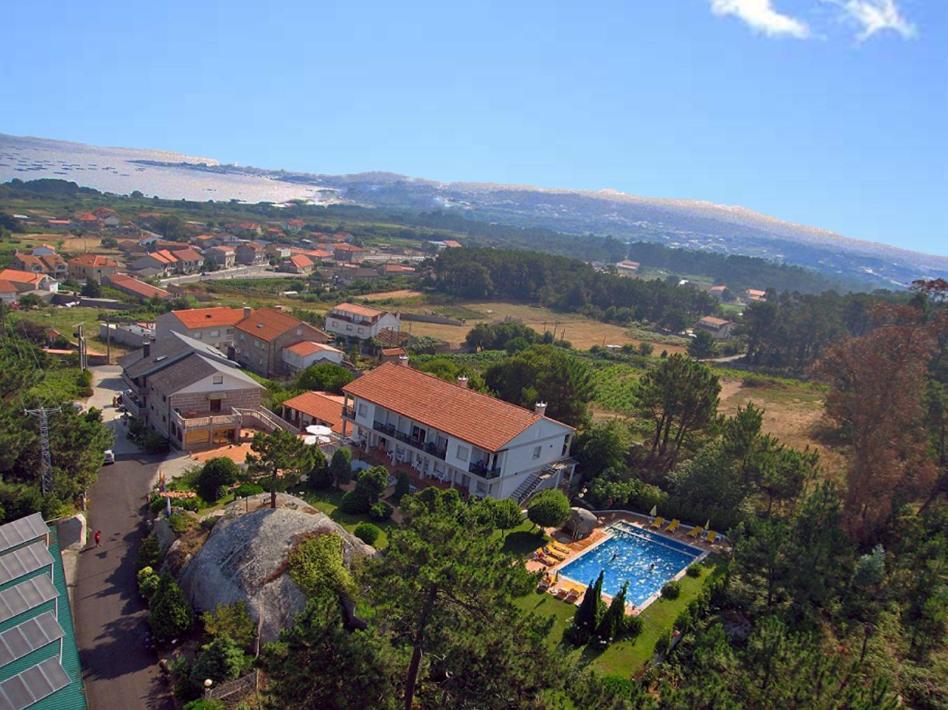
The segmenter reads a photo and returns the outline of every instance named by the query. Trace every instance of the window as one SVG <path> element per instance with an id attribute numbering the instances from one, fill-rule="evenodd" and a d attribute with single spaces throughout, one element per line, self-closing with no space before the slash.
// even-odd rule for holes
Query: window
<path id="1" fill-rule="evenodd" d="M 458 459 L 464 461 L 468 461 L 469 457 L 469 450 L 467 446 L 458 445 L 456 455 Z"/>
<path id="2" fill-rule="evenodd" d="M 202 339 L 202 333 L 200 332 L 195 332 L 193 336 L 196 339 Z"/>
<path id="3" fill-rule="evenodd" d="M 223 374 L 213 375 L 212 382 L 213 384 L 218 385 L 223 384 Z"/>
<path id="4" fill-rule="evenodd" d="M 539 446 L 534 447 L 532 454 L 532 458 L 535 459 L 539 459 L 541 455 L 542 451 L 542 446 L 537 445 Z"/>
<path id="5" fill-rule="evenodd" d="M 361 416 L 366 416 L 367 412 L 367 405 L 364 403 L 359 403 L 358 406 L 358 415 Z"/>
<path id="6" fill-rule="evenodd" d="M 213 330 L 209 332 L 210 337 L 214 338 L 219 337 L 221 331 L 217 330 Z"/>

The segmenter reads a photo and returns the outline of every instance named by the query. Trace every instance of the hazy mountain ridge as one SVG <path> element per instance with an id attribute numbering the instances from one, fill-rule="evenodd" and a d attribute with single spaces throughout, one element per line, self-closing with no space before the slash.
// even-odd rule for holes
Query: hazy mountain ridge
<path id="1" fill-rule="evenodd" d="M 325 204 L 337 202 L 411 210 L 459 210 L 474 218 L 521 226 L 539 226 L 570 233 L 611 235 L 620 238 L 652 241 L 686 248 L 762 257 L 860 280 L 868 285 L 881 287 L 904 286 L 917 278 L 948 277 L 948 257 L 923 254 L 888 245 L 852 239 L 826 230 L 788 222 L 741 207 L 696 200 L 639 197 L 608 189 L 590 191 L 488 183 L 441 182 L 380 171 L 345 175 L 328 175 L 222 164 L 215 160 L 162 151 L 99 147 L 46 139 L 0 136 L 0 155 L 43 150 L 65 155 L 101 155 L 133 167 L 126 192 L 136 189 L 169 198 L 208 199 L 249 198 L 255 184 L 260 188 L 260 201 L 303 199 Z M 103 188 L 93 172 L 66 178 L 99 189 L 116 190 L 114 180 Z M 5 172 L 0 158 L 0 179 L 42 177 L 34 172 L 19 174 Z M 239 188 L 241 194 L 227 194 Z"/>

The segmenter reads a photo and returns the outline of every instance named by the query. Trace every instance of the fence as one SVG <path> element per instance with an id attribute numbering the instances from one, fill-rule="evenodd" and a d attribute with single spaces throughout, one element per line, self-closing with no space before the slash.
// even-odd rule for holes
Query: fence
<path id="1" fill-rule="evenodd" d="M 255 670 L 250 673 L 234 680 L 225 682 L 206 691 L 206 697 L 209 699 L 216 699 L 229 704 L 235 702 L 244 696 L 256 692 L 258 687 L 258 671 Z"/>

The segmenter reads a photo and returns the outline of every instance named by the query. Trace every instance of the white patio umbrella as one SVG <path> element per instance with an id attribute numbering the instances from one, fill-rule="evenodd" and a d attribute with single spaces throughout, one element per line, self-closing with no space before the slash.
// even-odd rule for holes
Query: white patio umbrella
<path id="1" fill-rule="evenodd" d="M 654 518 L 657 514 L 657 506 L 653 505 L 652 509 L 650 511 L 650 516 Z"/>
<path id="2" fill-rule="evenodd" d="M 705 530 L 709 529 L 710 525 L 710 519 L 708 519 L 705 524 L 704 528 Z"/>
<path id="3" fill-rule="evenodd" d="M 332 431 L 331 427 L 323 425 L 313 424 L 315 425 L 310 425 L 305 428 L 305 431 L 309 434 L 316 436 L 327 437 L 331 435 Z"/>
<path id="4" fill-rule="evenodd" d="M 312 435 L 302 437 L 303 444 L 308 446 L 318 444 L 319 437 Z"/>

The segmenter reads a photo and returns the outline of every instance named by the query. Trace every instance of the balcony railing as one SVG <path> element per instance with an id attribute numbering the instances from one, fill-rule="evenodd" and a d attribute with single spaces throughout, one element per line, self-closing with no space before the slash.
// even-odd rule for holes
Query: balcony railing
<path id="1" fill-rule="evenodd" d="M 354 407 L 343 407 L 342 412 L 342 416 L 346 418 L 354 420 L 355 418 L 355 411 Z"/>
<path id="2" fill-rule="evenodd" d="M 121 395 L 121 402 L 128 413 L 135 417 L 139 417 L 144 403 L 140 402 L 127 392 L 123 391 Z"/>
<path id="3" fill-rule="evenodd" d="M 447 446 L 439 447 L 432 442 L 424 442 L 410 436 L 398 430 L 392 424 L 384 424 L 378 421 L 373 421 L 373 430 L 391 437 L 414 448 L 436 457 L 442 460 L 446 459 Z"/>
<path id="4" fill-rule="evenodd" d="M 489 468 L 486 461 L 481 460 L 479 461 L 471 462 L 468 467 L 468 471 L 483 478 L 489 479 L 498 478 L 501 474 L 501 468 L 495 464 L 494 468 Z"/>
<path id="5" fill-rule="evenodd" d="M 224 427 L 239 427 L 241 423 L 241 415 L 234 413 L 209 415 L 205 416 L 191 416 L 183 415 L 177 412 L 172 412 L 172 421 L 176 423 L 178 427 L 185 431 L 191 429 L 213 426 Z"/>

